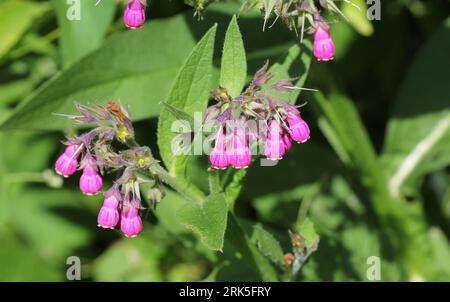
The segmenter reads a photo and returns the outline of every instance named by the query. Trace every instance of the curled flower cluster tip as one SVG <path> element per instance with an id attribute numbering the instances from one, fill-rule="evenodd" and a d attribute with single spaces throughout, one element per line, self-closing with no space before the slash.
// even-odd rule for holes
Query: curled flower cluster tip
<path id="1" fill-rule="evenodd" d="M 153 205 L 161 201 L 164 196 L 164 189 L 157 174 L 151 171 L 151 166 L 157 163 L 148 147 L 140 147 L 134 140 L 134 133 L 128 112 L 121 106 L 114 102 L 110 102 L 105 106 L 96 105 L 92 106 L 76 105 L 81 114 L 65 116 L 82 124 L 95 123 L 97 127 L 88 132 L 74 138 L 70 138 L 65 142 L 66 148 L 56 161 L 55 166 L 56 172 L 64 177 L 68 177 L 75 174 L 77 170 L 82 170 L 82 174 L 79 180 L 79 186 L 82 193 L 86 195 L 93 195 L 98 194 L 102 191 L 103 185 L 102 175 L 113 172 L 118 176 L 111 186 L 104 194 L 104 202 L 98 214 L 97 223 L 99 227 L 113 229 L 117 227 L 128 237 L 136 237 L 142 230 L 142 220 L 139 214 L 140 210 L 144 209 L 141 198 L 140 185 L 150 183 L 149 198 Z M 114 140 L 121 142 L 125 146 L 118 150 L 113 145 Z M 146 178 L 139 177 L 141 173 L 146 174 Z"/>
<path id="2" fill-rule="evenodd" d="M 254 79 L 245 91 L 237 97 L 231 97 L 224 88 L 220 88 L 212 93 L 217 103 L 208 108 L 204 120 L 204 128 L 212 124 L 215 130 L 210 138 L 214 143 L 210 156 L 211 167 L 217 169 L 225 169 L 230 166 L 238 169 L 247 168 L 251 163 L 253 154 L 261 150 L 267 159 L 272 161 L 282 159 L 286 152 L 290 150 L 293 142 L 302 143 L 306 142 L 310 136 L 310 130 L 308 125 L 301 115 L 298 107 L 282 99 L 272 97 L 267 91 L 274 90 L 279 92 L 288 93 L 298 88 L 292 83 L 292 79 L 283 79 L 268 87 L 267 83 L 275 76 L 267 71 L 268 63 L 255 74 Z"/>

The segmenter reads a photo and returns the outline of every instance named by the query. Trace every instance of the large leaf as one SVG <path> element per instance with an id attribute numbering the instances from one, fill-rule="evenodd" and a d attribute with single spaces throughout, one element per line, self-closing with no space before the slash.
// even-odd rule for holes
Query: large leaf
<path id="1" fill-rule="evenodd" d="M 202 204 L 196 203 L 188 203 L 178 210 L 176 215 L 179 222 L 196 233 L 207 247 L 213 250 L 222 250 L 227 222 L 228 210 L 227 202 L 223 193 L 216 193 L 208 196 Z"/>
<path id="2" fill-rule="evenodd" d="M 73 102 L 103 102 L 116 98 L 129 107 L 132 117 L 137 120 L 157 115 L 160 110 L 159 102 L 166 98 L 177 72 L 195 44 L 196 38 L 192 35 L 184 16 L 180 15 L 173 18 L 151 22 L 145 27 L 137 31 L 128 31 L 116 34 L 112 37 L 100 48 L 55 77 L 38 90 L 16 110 L 14 114 L 2 125 L 0 129 L 61 129 L 71 124 L 63 118 L 51 114 L 53 113 L 74 113 Z"/>
<path id="3" fill-rule="evenodd" d="M 450 62 L 448 55 L 450 51 L 450 24 L 448 26 L 438 31 L 422 48 L 413 63 L 403 83 L 391 118 L 388 125 L 386 140 L 383 152 L 383 169 L 390 178 L 389 183 L 391 192 L 396 195 L 400 193 L 403 185 L 434 169 L 448 165 L 450 161 L 450 89 L 448 83 L 450 76 L 449 66 Z"/>
<path id="4" fill-rule="evenodd" d="M 115 3 L 112 1 L 103 1 L 96 5 L 97 0 L 88 0 L 80 1 L 80 20 L 69 20 L 67 16 L 70 4 L 65 3 L 68 1 L 52 0 L 52 3 L 55 8 L 58 20 L 60 31 L 60 49 L 64 67 L 66 67 L 74 63 L 87 54 L 100 46 L 102 40 L 113 18 L 115 10 Z"/>
<path id="5" fill-rule="evenodd" d="M 236 16 L 233 16 L 232 20 L 229 25 L 225 38 L 222 58 L 220 80 L 220 85 L 225 88 L 232 97 L 238 96 L 241 92 L 245 84 L 247 73 L 247 64 L 244 46 L 241 34 L 237 23 Z"/>
<path id="6" fill-rule="evenodd" d="M 179 72 L 168 97 L 167 104 L 192 116 L 197 112 L 203 113 L 207 105 L 211 78 L 213 53 L 216 29 L 217 26 L 213 26 L 204 36 L 191 53 Z M 188 156 L 180 154 L 176 154 L 178 150 L 173 144 L 174 140 L 178 134 L 173 132 L 172 128 L 177 119 L 167 108 L 164 108 L 161 113 L 158 126 L 158 144 L 161 156 L 169 171 L 174 177 L 183 177 Z"/>
<path id="7" fill-rule="evenodd" d="M 20 1 L 10 0 L 0 3 L 0 59 L 19 41 L 22 36 L 33 23 L 34 20 L 48 10 L 48 4 L 25 1 Z"/>

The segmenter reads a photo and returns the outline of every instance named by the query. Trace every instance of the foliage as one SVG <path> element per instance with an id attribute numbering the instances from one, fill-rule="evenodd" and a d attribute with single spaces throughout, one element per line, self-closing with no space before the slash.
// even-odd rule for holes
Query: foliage
<path id="1" fill-rule="evenodd" d="M 273 8 L 271 0 L 248 10 L 241 10 L 242 1 L 183 1 L 201 11 L 201 19 L 193 18 L 192 7 L 176 1 L 151 1 L 147 9 L 151 16 L 143 28 L 134 31 L 123 28 L 118 12 L 124 6 L 103 0 L 99 6 L 83 3 L 83 17 L 78 24 L 65 19 L 65 4 L 60 1 L 5 0 L 0 2 L 0 218 L 0 280 L 53 281 L 66 280 L 66 258 L 75 255 L 82 259 L 82 279 L 96 281 L 250 281 L 367 281 L 368 257 L 375 256 L 381 258 L 381 281 L 429 280 L 450 281 L 450 178 L 448 166 L 450 162 L 450 96 L 449 79 L 450 23 L 445 14 L 446 3 L 420 1 L 421 9 L 407 1 L 383 3 L 381 21 L 368 22 L 363 12 L 343 3 L 340 10 L 350 19 L 335 24 L 331 30 L 337 49 L 334 62 L 317 62 L 312 58 L 310 37 L 305 35 L 303 43 L 280 22 L 271 27 L 270 13 L 259 8 Z M 105 103 L 114 98 L 130 110 L 138 140 L 145 143 L 168 171 L 163 181 L 173 187 L 155 209 L 148 209 L 143 216 L 145 231 L 137 238 L 124 238 L 117 232 L 108 232 L 96 227 L 96 216 L 102 196 L 87 198 L 79 192 L 76 181 L 63 181 L 53 171 L 52 165 L 63 150 L 59 143 L 64 136 L 78 133 L 67 121 L 54 113 L 74 113 L 74 103 Z M 194 112 L 204 112 L 210 99 L 210 90 L 222 85 L 233 97 L 240 94 L 256 71 L 267 59 L 275 76 L 268 85 L 282 78 L 296 78 L 296 86 L 314 88 L 320 92 L 296 91 L 289 100 L 293 104 L 307 104 L 301 111 L 311 128 L 311 140 L 297 147 L 273 168 L 253 164 L 248 170 L 210 171 L 205 156 L 173 156 L 171 123 L 181 116 L 192 123 Z M 288 253 L 298 260 L 290 263 Z"/>

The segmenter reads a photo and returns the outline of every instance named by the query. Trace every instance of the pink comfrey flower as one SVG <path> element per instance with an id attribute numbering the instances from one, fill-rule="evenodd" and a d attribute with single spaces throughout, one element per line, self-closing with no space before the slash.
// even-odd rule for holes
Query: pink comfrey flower
<path id="1" fill-rule="evenodd" d="M 265 154 L 268 160 L 281 160 L 286 151 L 284 142 L 282 136 L 282 130 L 280 124 L 274 119 L 270 124 L 267 133 L 267 138 L 265 144 Z"/>
<path id="2" fill-rule="evenodd" d="M 210 161 L 213 168 L 218 169 L 226 169 L 230 164 L 230 156 L 229 149 L 226 142 L 226 139 L 222 126 L 217 133 L 216 139 L 215 142 L 215 146 L 211 152 L 210 155 Z"/>
<path id="3" fill-rule="evenodd" d="M 300 114 L 290 112 L 287 117 L 287 121 L 289 125 L 289 131 L 291 138 L 295 141 L 299 143 L 303 143 L 307 141 L 310 137 L 310 130 L 308 124 L 301 118 Z"/>
<path id="4" fill-rule="evenodd" d="M 233 167 L 239 169 L 246 168 L 250 165 L 252 156 L 249 147 L 248 143 L 248 139 L 246 138 L 245 133 L 239 133 L 245 131 L 237 131 L 233 136 L 232 141 L 232 145 L 233 145 L 230 158 L 230 162 Z"/>
<path id="5" fill-rule="evenodd" d="M 126 26 L 133 29 L 137 29 L 142 27 L 144 25 L 146 17 L 145 14 L 145 7 L 143 3 L 139 0 L 133 0 L 129 2 L 128 2 L 125 10 L 123 19 Z"/>
<path id="6" fill-rule="evenodd" d="M 328 29 L 324 26 L 320 24 L 317 28 L 314 34 L 314 41 L 313 45 L 314 55 L 318 61 L 328 61 L 334 59 L 335 50 L 335 46 Z"/>
<path id="7" fill-rule="evenodd" d="M 142 224 L 142 220 L 139 215 L 139 211 L 137 203 L 132 201 L 132 202 L 125 203 L 121 215 L 121 220 L 120 227 L 125 236 L 130 237 L 135 237 L 141 233 L 143 227 Z"/>
<path id="8" fill-rule="evenodd" d="M 284 146 L 286 152 L 290 150 L 292 146 L 291 137 L 289 133 L 287 132 L 283 132 L 282 137 L 282 139 Z"/>
<path id="9" fill-rule="evenodd" d="M 89 195 L 93 195 L 98 193 L 101 189 L 103 185 L 102 179 L 98 172 L 98 168 L 96 163 L 91 156 L 87 155 L 83 161 L 83 173 L 80 179 L 79 186 L 80 184 L 80 189 L 84 194 Z"/>
<path id="10" fill-rule="evenodd" d="M 78 158 L 81 152 L 81 146 L 77 145 L 70 145 L 66 147 L 65 151 L 57 160 L 55 164 L 55 169 L 58 174 L 62 176 L 67 178 L 68 177 L 76 172 L 78 164 Z"/>
<path id="11" fill-rule="evenodd" d="M 119 212 L 118 210 L 121 199 L 120 191 L 115 188 L 110 188 L 104 195 L 105 199 L 101 208 L 99 212 L 97 221 L 99 227 L 106 228 L 114 229 L 117 224 L 118 224 L 119 220 Z"/>

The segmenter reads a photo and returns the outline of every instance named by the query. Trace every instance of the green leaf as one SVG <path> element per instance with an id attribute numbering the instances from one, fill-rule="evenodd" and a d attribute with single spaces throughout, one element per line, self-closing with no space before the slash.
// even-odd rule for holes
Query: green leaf
<path id="1" fill-rule="evenodd" d="M 191 230 L 198 235 L 203 243 L 209 248 L 213 250 L 222 250 L 224 242 L 224 238 L 227 222 L 228 208 L 224 193 L 217 193 L 208 196 L 201 204 L 197 203 L 188 203 L 178 210 L 176 216 L 179 222 Z"/>
<path id="2" fill-rule="evenodd" d="M 80 1 L 80 20 L 69 20 L 67 16 L 70 8 L 77 5 L 65 3 L 68 1 L 52 0 L 52 3 L 55 8 L 60 30 L 60 49 L 64 67 L 68 67 L 90 52 L 99 47 L 108 28 L 113 19 L 115 11 L 115 3 L 112 1 L 103 1 L 96 5 L 96 1 Z"/>
<path id="3" fill-rule="evenodd" d="M 450 51 L 450 25 L 435 33 L 418 53 L 401 87 L 400 92 L 393 111 L 393 115 L 389 121 L 382 159 L 385 174 L 390 177 L 389 184 L 391 192 L 395 195 L 399 195 L 408 181 L 413 182 L 420 179 L 425 173 L 445 166 L 450 163 L 450 113 L 449 105 L 450 101 L 450 90 L 448 84 L 450 74 L 448 55 Z"/>
<path id="4" fill-rule="evenodd" d="M 284 265 L 284 254 L 279 242 L 275 239 L 273 235 L 268 232 L 263 228 L 261 224 L 258 224 L 254 226 L 253 238 L 256 242 L 258 248 L 261 252 L 265 256 L 270 258 L 271 260 L 279 265 Z"/>
<path id="5" fill-rule="evenodd" d="M 244 45 L 237 21 L 235 16 L 233 16 L 225 36 L 221 66 L 220 81 L 220 85 L 225 88 L 232 97 L 238 96 L 241 92 L 246 82 L 247 70 L 246 54 L 245 53 Z"/>
<path id="6" fill-rule="evenodd" d="M 270 67 L 269 72 L 271 72 L 275 75 L 264 87 L 268 87 L 273 84 L 282 79 L 291 78 L 298 78 L 295 84 L 298 87 L 303 87 L 308 75 L 311 62 L 312 48 L 311 43 L 306 39 L 303 44 L 290 47 L 286 54 L 279 58 L 275 64 Z M 274 90 L 271 90 L 267 92 L 274 97 L 284 99 L 294 104 L 300 94 L 301 90 L 297 90 L 289 93 L 289 94 L 278 92 Z"/>
<path id="7" fill-rule="evenodd" d="M 51 113 L 75 113 L 74 102 L 86 103 L 91 102 L 105 102 L 112 99 L 116 99 L 127 105 L 134 120 L 156 116 L 160 110 L 160 102 L 166 98 L 178 70 L 196 42 L 196 38 L 191 34 L 190 27 L 183 14 L 172 18 L 154 21 L 138 31 L 126 31 L 115 34 L 98 49 L 56 76 L 45 84 L 28 98 L 0 128 L 4 130 L 23 129 L 46 130 L 62 129 L 74 123 Z"/>
<path id="8" fill-rule="evenodd" d="M 303 220 L 303 221 L 301 225 L 296 226 L 297 230 L 301 236 L 305 239 L 306 247 L 309 249 L 318 238 L 319 237 L 315 230 L 313 222 L 307 217 Z"/>
<path id="9" fill-rule="evenodd" d="M 171 106 L 192 116 L 197 112 L 204 112 L 207 105 L 211 78 L 212 66 L 212 60 L 214 48 L 215 35 L 217 26 L 213 26 L 196 46 L 180 70 L 171 90 L 168 99 L 166 103 Z M 158 127 L 158 144 L 161 156 L 170 173 L 175 177 L 183 178 L 187 161 L 187 156 L 173 153 L 172 144 L 178 133 L 173 132 L 172 127 L 177 120 L 166 107 L 161 111 Z"/>
<path id="10" fill-rule="evenodd" d="M 8 0 L 0 4 L 0 59 L 20 40 L 23 34 L 27 31 L 29 27 L 33 25 L 34 20 L 46 12 L 49 8 L 48 4 L 25 1 Z"/>

